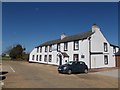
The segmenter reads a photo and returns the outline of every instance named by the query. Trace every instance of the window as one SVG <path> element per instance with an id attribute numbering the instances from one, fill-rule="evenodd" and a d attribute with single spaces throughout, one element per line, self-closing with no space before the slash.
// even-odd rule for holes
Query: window
<path id="1" fill-rule="evenodd" d="M 32 55 L 32 60 L 34 60 L 34 55 Z"/>
<path id="2" fill-rule="evenodd" d="M 42 51 L 42 47 L 40 47 L 40 54 Z"/>
<path id="3" fill-rule="evenodd" d="M 38 55 L 36 55 L 36 61 L 38 61 Z"/>
<path id="4" fill-rule="evenodd" d="M 37 54 L 39 51 L 39 47 L 37 47 Z"/>
<path id="5" fill-rule="evenodd" d="M 117 53 L 116 52 L 116 48 L 114 46 L 113 48 L 113 54 Z"/>
<path id="6" fill-rule="evenodd" d="M 58 43 L 57 46 L 57 51 L 60 51 L 60 43 Z"/>
<path id="7" fill-rule="evenodd" d="M 49 48 L 49 52 L 52 52 L 52 45 L 50 45 Z"/>
<path id="8" fill-rule="evenodd" d="M 42 55 L 39 56 L 39 61 L 42 61 Z"/>
<path id="9" fill-rule="evenodd" d="M 106 54 L 104 57 L 104 64 L 107 65 L 108 63 L 108 56 Z"/>
<path id="10" fill-rule="evenodd" d="M 81 55 L 81 58 L 85 58 L 85 55 Z"/>
<path id="11" fill-rule="evenodd" d="M 47 55 L 45 55 L 44 58 L 44 62 L 47 62 Z"/>
<path id="12" fill-rule="evenodd" d="M 107 52 L 108 50 L 107 43 L 104 43 L 104 52 Z"/>
<path id="13" fill-rule="evenodd" d="M 47 52 L 47 46 L 45 46 L 45 52 Z"/>
<path id="14" fill-rule="evenodd" d="M 49 55 L 49 62 L 53 61 L 52 60 L 52 55 Z"/>
<path id="15" fill-rule="evenodd" d="M 64 51 L 67 51 L 68 49 L 68 43 L 66 43 L 68 42 L 64 43 Z"/>
<path id="16" fill-rule="evenodd" d="M 73 54 L 73 60 L 75 61 L 79 61 L 79 55 L 77 54 Z"/>
<path id="17" fill-rule="evenodd" d="M 74 50 L 78 50 L 79 48 L 79 41 L 74 41 Z"/>

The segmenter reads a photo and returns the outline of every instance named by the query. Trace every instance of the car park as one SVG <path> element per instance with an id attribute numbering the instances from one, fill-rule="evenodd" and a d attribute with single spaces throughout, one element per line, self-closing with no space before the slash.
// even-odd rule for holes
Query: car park
<path id="1" fill-rule="evenodd" d="M 65 64 L 64 65 L 60 65 L 58 68 L 58 72 L 61 73 L 65 73 L 69 74 L 74 73 L 88 73 L 88 66 L 84 63 L 86 62 L 80 61 L 70 61 Z"/>

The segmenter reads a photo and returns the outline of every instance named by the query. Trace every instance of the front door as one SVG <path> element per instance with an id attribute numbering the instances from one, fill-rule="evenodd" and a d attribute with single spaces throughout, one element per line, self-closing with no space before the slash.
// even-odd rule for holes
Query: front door
<path id="1" fill-rule="evenodd" d="M 62 55 L 59 55 L 59 65 L 62 65 Z"/>

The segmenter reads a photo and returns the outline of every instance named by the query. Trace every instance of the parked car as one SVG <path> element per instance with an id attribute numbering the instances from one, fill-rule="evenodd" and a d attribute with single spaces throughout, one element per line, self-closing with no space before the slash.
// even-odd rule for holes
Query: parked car
<path id="1" fill-rule="evenodd" d="M 58 72 L 61 73 L 69 73 L 67 74 L 76 73 L 82 73 L 80 72 L 84 73 L 88 73 L 88 66 L 84 63 L 86 62 L 80 61 L 71 61 L 63 65 L 60 65 L 58 68 Z"/>

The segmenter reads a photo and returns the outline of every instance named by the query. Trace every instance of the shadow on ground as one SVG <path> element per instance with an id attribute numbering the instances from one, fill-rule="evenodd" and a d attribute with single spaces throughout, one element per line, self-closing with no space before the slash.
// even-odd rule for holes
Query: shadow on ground
<path id="1" fill-rule="evenodd" d="M 5 71 L 2 71 L 1 73 L 0 71 L 0 75 L 7 74 L 9 72 Z"/>
<path id="2" fill-rule="evenodd" d="M 7 71 L 3 71 L 1 72 L 0 73 L 0 80 L 2 80 L 6 79 L 6 76 L 3 75 L 9 73 Z"/>

